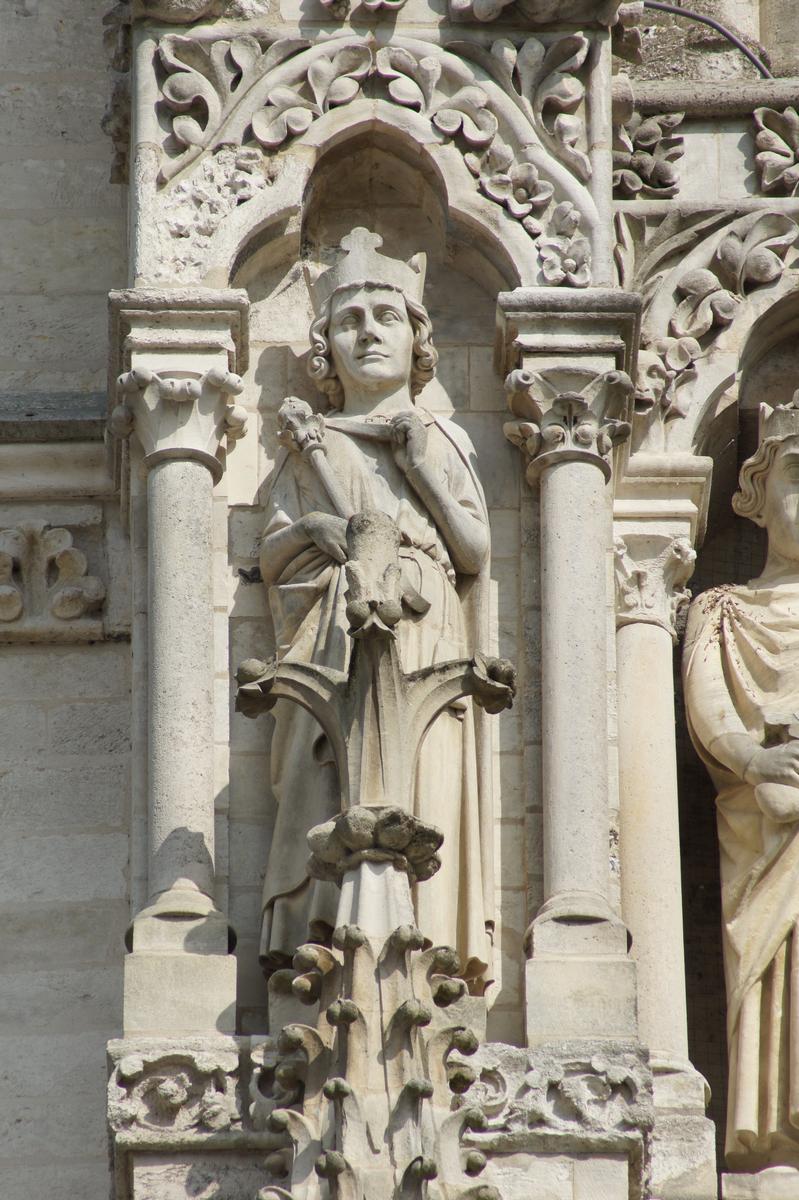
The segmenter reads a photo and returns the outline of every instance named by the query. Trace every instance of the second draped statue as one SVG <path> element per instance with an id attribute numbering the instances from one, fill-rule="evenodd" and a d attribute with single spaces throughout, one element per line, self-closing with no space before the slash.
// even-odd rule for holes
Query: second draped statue
<path id="1" fill-rule="evenodd" d="M 455 424 L 416 405 L 416 397 L 436 371 L 431 322 L 422 304 L 425 258 L 417 254 L 408 264 L 380 253 L 381 237 L 358 227 L 342 240 L 337 260 L 309 284 L 316 317 L 311 327 L 310 375 L 326 398 L 323 473 L 307 457 L 281 449 L 272 475 L 261 553 L 261 571 L 268 594 L 278 656 L 347 670 L 351 648 L 346 615 L 346 516 L 376 508 L 391 518 L 400 530 L 403 612 L 398 628 L 399 653 L 404 672 L 472 655 L 476 647 L 487 645 L 489 542 L 488 516 L 470 439 Z M 414 812 L 444 833 L 441 870 L 414 895 L 417 924 L 430 943 L 454 946 L 472 991 L 480 992 L 490 976 L 490 936 L 492 904 L 490 762 L 483 717 L 469 701 L 459 701 L 439 717 L 424 741 L 416 769 Z M 266 970 L 285 965 L 301 943 L 330 940 L 337 907 L 337 886 L 308 877 L 307 830 L 337 815 L 341 808 L 336 770 L 326 738 L 310 714 L 293 704 L 278 702 L 271 746 L 271 781 L 277 812 L 264 883 L 261 958 Z"/>

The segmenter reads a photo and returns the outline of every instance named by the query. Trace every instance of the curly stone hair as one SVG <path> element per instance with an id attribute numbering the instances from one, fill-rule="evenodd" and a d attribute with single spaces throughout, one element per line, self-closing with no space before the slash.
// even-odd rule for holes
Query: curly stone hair
<path id="1" fill-rule="evenodd" d="M 786 436 L 765 437 L 755 453 L 744 462 L 739 472 L 739 490 L 733 495 L 732 506 L 737 515 L 751 519 L 758 525 L 762 525 L 765 502 L 765 493 L 766 481 L 780 447 L 787 440 Z"/>
<path id="2" fill-rule="evenodd" d="M 333 295 L 325 303 L 320 315 L 314 320 L 310 328 L 311 353 L 308 363 L 308 373 L 320 391 L 326 394 L 332 407 L 341 409 L 344 397 L 343 389 L 334 367 L 328 334 L 333 300 Z M 434 376 L 439 355 L 432 342 L 432 324 L 426 310 L 422 304 L 410 298 L 401 292 L 414 335 L 413 346 L 413 360 L 410 379 L 411 394 L 414 398 Z M 386 284 L 366 283 L 367 288 L 384 288 Z"/>

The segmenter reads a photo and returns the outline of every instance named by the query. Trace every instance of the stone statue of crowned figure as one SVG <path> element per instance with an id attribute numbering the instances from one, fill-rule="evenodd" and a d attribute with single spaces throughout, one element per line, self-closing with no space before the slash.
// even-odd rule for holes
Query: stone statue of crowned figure
<path id="1" fill-rule="evenodd" d="M 324 434 L 324 456 L 303 455 L 281 448 L 272 474 L 260 560 L 280 661 L 301 661 L 347 672 L 352 648 L 346 612 L 347 520 L 356 513 L 376 510 L 390 518 L 399 530 L 402 612 L 396 631 L 401 668 L 407 673 L 468 656 L 487 640 L 490 531 L 471 441 L 453 422 L 425 410 L 415 399 L 437 369 L 431 322 L 422 302 L 426 259 L 417 254 L 407 263 L 381 253 L 382 237 L 358 227 L 342 240 L 332 266 L 306 274 L 315 313 L 308 370 L 325 400 L 317 427 Z M 467 699 L 455 702 L 438 717 L 420 747 L 413 790 L 414 815 L 444 832 L 441 870 L 413 892 L 417 925 L 431 944 L 454 946 L 471 990 L 479 995 L 490 977 L 492 907 L 490 761 L 484 714 Z M 306 710 L 283 700 L 277 704 L 271 748 L 271 784 L 278 808 L 264 882 L 261 958 L 266 971 L 285 965 L 300 945 L 310 941 L 328 943 L 336 921 L 338 890 L 334 883 L 309 877 L 306 835 L 311 828 L 336 817 L 342 808 L 335 764 L 325 733 Z"/>
<path id="2" fill-rule="evenodd" d="M 760 408 L 760 442 L 756 453 L 743 464 L 733 509 L 768 531 L 768 555 L 762 574 L 745 584 L 712 588 L 694 600 L 689 616 L 684 661 L 686 705 L 692 738 L 716 785 L 721 867 L 724 953 L 728 1014 L 729 1077 L 726 1158 L 730 1169 L 748 1172 L 799 1166 L 799 391 L 790 405 Z M 792 1193 L 799 1196 L 798 1173 Z"/>

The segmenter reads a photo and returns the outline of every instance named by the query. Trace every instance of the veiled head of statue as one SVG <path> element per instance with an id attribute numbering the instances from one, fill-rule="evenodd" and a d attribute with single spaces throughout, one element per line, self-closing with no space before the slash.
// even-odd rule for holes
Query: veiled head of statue
<path id="1" fill-rule="evenodd" d="M 406 383 L 413 398 L 434 375 L 438 356 L 432 342 L 432 325 L 420 298 L 423 294 L 426 257 L 419 253 L 406 263 L 378 252 L 383 238 L 359 226 L 341 240 L 341 253 L 331 267 L 313 275 L 306 267 L 306 278 L 316 314 L 310 330 L 311 352 L 308 366 L 309 374 L 334 407 L 343 407 L 348 386 L 379 392 Z"/>

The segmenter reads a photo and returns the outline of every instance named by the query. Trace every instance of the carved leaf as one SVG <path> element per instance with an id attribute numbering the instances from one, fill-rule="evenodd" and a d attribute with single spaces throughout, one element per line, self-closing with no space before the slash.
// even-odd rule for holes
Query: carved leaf
<path id="1" fill-rule="evenodd" d="M 355 45 L 342 48 L 330 59 L 323 57 L 316 58 L 309 67 L 308 80 L 319 108 L 323 111 L 335 106 L 351 102 L 357 95 L 360 90 L 360 82 L 369 72 L 372 62 L 372 53 L 368 47 L 361 45 Z"/>
<path id="2" fill-rule="evenodd" d="M 378 52 L 376 57 L 378 73 L 388 81 L 388 93 L 397 104 L 416 109 L 421 112 L 428 112 L 432 105 L 434 92 L 441 72 L 441 66 L 437 59 L 429 55 L 419 59 L 403 48 L 399 47 L 383 47 Z"/>
<path id="3" fill-rule="evenodd" d="M 675 336 L 700 338 L 714 326 L 721 326 L 731 323 L 738 309 L 739 300 L 722 286 L 714 273 L 706 269 L 698 269 L 689 272 L 680 280 L 677 291 L 685 297 L 678 306 L 670 323 L 670 327 Z"/>
<path id="4" fill-rule="evenodd" d="M 468 144 L 475 147 L 486 146 L 493 140 L 498 128 L 497 118 L 487 109 L 487 97 L 481 88 L 470 85 L 458 90 L 433 116 L 433 124 L 444 133 L 451 136 L 461 133 Z"/>
<path id="5" fill-rule="evenodd" d="M 267 149 L 277 148 L 290 134 L 296 136 L 308 129 L 315 116 L 320 115 L 320 109 L 289 88 L 280 86 L 269 93 L 267 107 L 255 113 L 251 122 L 254 136 Z"/>
<path id="6" fill-rule="evenodd" d="M 780 277 L 784 267 L 784 260 L 788 250 L 796 240 L 799 227 L 790 217 L 781 214 L 767 213 L 757 219 L 743 236 L 736 230 L 731 230 L 722 240 L 716 252 L 716 258 L 720 264 L 722 277 L 739 295 L 746 295 L 749 288 L 771 282 Z"/>
<path id="7" fill-rule="evenodd" d="M 241 144 L 252 112 L 260 107 L 259 87 L 268 92 L 268 75 L 275 68 L 308 45 L 307 40 L 287 39 L 275 42 L 265 52 L 255 37 L 247 35 L 206 45 L 183 35 L 168 35 L 159 42 L 159 58 L 168 75 L 162 87 L 163 103 L 173 114 L 172 131 L 175 143 L 185 148 L 184 152 L 163 165 L 160 175 L 162 182 L 172 178 L 197 158 L 203 149 L 212 149 L 224 142 Z"/>
<path id="8" fill-rule="evenodd" d="M 791 195 L 799 195 L 799 115 L 794 108 L 788 107 L 781 113 L 765 107 L 756 109 L 754 113 L 756 127 L 755 146 L 759 152 L 756 156 L 756 163 L 761 176 L 761 185 L 764 192 Z"/>

